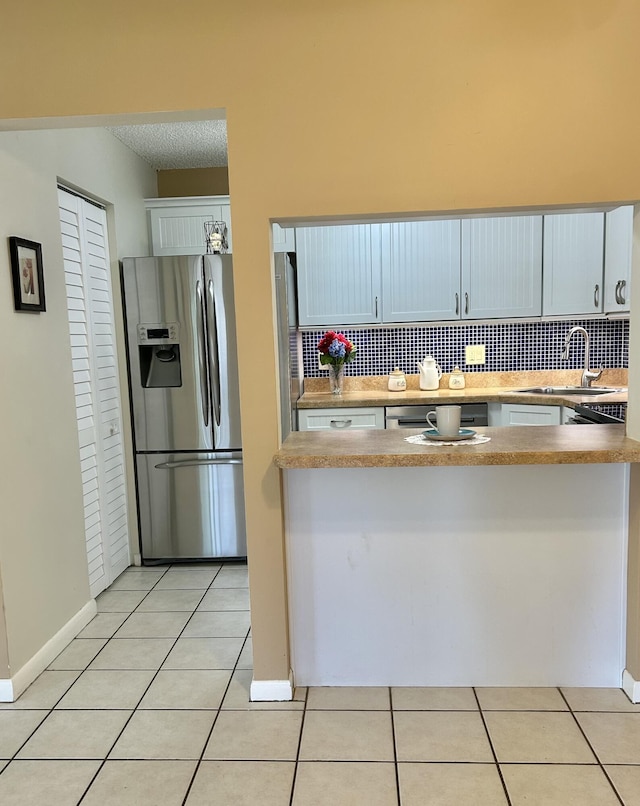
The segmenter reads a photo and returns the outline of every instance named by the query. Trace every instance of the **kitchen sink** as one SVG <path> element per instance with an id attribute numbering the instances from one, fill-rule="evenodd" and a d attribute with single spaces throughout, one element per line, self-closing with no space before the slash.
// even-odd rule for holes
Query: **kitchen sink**
<path id="1" fill-rule="evenodd" d="M 552 395 L 569 395 L 592 396 L 624 391 L 618 388 L 602 387 L 559 386 L 551 386 L 541 387 L 542 386 L 517 390 L 516 393 L 530 393 Z"/>

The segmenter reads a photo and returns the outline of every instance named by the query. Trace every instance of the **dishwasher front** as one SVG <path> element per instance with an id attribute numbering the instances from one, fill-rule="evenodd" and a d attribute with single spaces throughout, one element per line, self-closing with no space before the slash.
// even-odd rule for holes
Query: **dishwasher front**
<path id="1" fill-rule="evenodd" d="M 412 405 L 385 407 L 385 425 L 386 429 L 401 428 L 419 428 L 427 426 L 426 415 L 437 408 L 436 404 L 428 405 Z M 488 408 L 487 403 L 461 403 L 461 427 L 488 426 Z M 447 402 L 440 405 L 447 405 L 456 404 Z"/>

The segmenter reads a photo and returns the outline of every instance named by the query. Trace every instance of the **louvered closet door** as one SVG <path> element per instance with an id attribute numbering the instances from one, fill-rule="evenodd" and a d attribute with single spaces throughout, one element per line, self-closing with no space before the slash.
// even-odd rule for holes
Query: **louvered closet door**
<path id="1" fill-rule="evenodd" d="M 59 202 L 68 309 L 83 492 L 86 541 L 90 588 L 93 597 L 103 590 L 130 564 L 125 474 L 121 430 L 121 416 L 113 310 L 105 211 L 71 194 L 59 189 Z"/>

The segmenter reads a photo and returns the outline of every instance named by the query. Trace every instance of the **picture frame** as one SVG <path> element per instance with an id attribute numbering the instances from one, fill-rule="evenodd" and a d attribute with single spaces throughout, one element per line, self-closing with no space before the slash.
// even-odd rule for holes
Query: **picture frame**
<path id="1" fill-rule="evenodd" d="M 13 236 L 9 240 L 15 311 L 20 312 L 42 312 L 46 310 L 43 272 L 42 249 L 40 243 Z"/>

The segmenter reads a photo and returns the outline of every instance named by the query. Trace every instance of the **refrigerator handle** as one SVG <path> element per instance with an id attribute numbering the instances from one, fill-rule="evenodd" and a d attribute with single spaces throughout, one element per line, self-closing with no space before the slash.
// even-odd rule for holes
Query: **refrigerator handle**
<path id="1" fill-rule="evenodd" d="M 201 401 L 204 425 L 209 426 L 209 412 L 207 388 L 206 378 L 207 376 L 205 358 L 204 314 L 204 302 L 201 284 L 199 280 L 196 284 L 196 304 L 197 326 L 198 357 L 200 376 L 200 383 Z"/>
<path id="2" fill-rule="evenodd" d="M 221 400 L 220 377 L 220 367 L 218 345 L 216 312 L 213 281 L 209 279 L 207 284 L 208 298 L 207 308 L 208 322 L 210 371 L 213 405 L 213 412 L 216 423 L 219 427 L 221 419 Z"/>
<path id="3" fill-rule="evenodd" d="M 188 467 L 204 465 L 240 465 L 243 463 L 241 459 L 191 459 L 193 460 L 170 461 L 160 463 L 154 466 L 157 469 L 170 469 L 184 467 Z"/>

